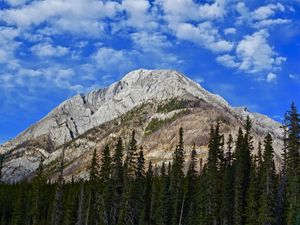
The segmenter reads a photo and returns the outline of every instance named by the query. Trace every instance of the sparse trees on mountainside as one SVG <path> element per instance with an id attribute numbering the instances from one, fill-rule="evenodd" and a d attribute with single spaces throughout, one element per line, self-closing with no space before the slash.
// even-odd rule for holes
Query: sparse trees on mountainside
<path id="1" fill-rule="evenodd" d="M 282 167 L 277 172 L 275 168 L 272 131 L 265 137 L 263 144 L 253 143 L 252 132 L 252 122 L 248 117 L 245 123 L 245 127 L 239 129 L 235 140 L 232 134 L 225 138 L 222 132 L 222 125 L 218 122 L 211 126 L 210 136 L 208 146 L 208 158 L 204 160 L 198 156 L 199 150 L 195 145 L 191 148 L 184 146 L 184 130 L 180 128 L 178 138 L 178 143 L 174 151 L 172 161 L 159 164 L 145 160 L 143 147 L 138 145 L 135 131 L 131 134 L 128 144 L 124 147 L 122 138 L 118 138 L 114 145 L 105 145 L 103 149 L 94 149 L 92 156 L 88 181 L 76 180 L 65 182 L 64 175 L 64 147 L 59 161 L 58 177 L 55 183 L 47 183 L 47 177 L 51 171 L 45 169 L 42 156 L 34 177 L 30 181 L 14 184 L 6 184 L 0 181 L 0 225 L 179 225 L 300 225 L 300 116 L 294 103 L 287 113 L 284 124 L 284 145 L 282 157 Z M 2 162 L 0 156 L 0 180 L 2 173 Z"/>

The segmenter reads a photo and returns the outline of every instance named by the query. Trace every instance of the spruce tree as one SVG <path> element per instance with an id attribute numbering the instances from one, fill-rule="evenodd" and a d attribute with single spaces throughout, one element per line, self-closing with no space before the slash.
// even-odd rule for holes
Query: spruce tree
<path id="1" fill-rule="evenodd" d="M 292 225 L 300 225 L 300 149 L 300 117 L 296 107 L 294 103 L 292 103 L 291 108 L 286 114 L 287 128 L 288 133 L 287 138 L 287 178 L 288 176 L 287 185 L 287 210 L 286 208 L 287 216 L 287 224 Z"/>
<path id="2" fill-rule="evenodd" d="M 131 191 L 131 196 L 130 198 L 132 203 L 130 207 L 132 210 L 132 220 L 137 222 L 135 223 L 138 224 L 142 222 L 144 215 L 143 216 L 144 210 L 144 197 L 145 177 L 145 161 L 143 152 L 143 148 L 141 146 L 138 156 L 136 164 L 135 180 L 133 189 Z"/>
<path id="3" fill-rule="evenodd" d="M 219 132 L 220 125 L 218 123 L 216 127 L 217 128 L 211 127 L 210 135 L 208 156 L 207 167 L 207 180 L 208 190 L 208 215 L 209 223 L 215 225 L 219 224 L 220 220 L 219 215 L 221 202 L 220 189 L 220 175 L 219 170 L 221 163 L 220 159 L 224 158 L 221 156 L 222 152 L 221 150 L 222 146 L 222 137 Z"/>
<path id="4" fill-rule="evenodd" d="M 84 210 L 85 202 L 85 197 L 84 186 L 84 182 L 82 181 L 80 181 L 80 187 L 78 199 L 78 205 L 77 212 L 76 221 L 75 225 L 84 225 L 85 213 L 85 208 Z"/>
<path id="5" fill-rule="evenodd" d="M 271 225 L 275 224 L 276 220 L 275 210 L 276 192 L 276 174 L 274 161 L 273 156 L 274 158 L 274 150 L 272 144 L 272 138 L 270 134 L 268 134 L 265 139 L 264 144 L 264 149 L 262 169 L 260 176 L 261 176 L 261 182 L 262 192 L 260 196 L 259 219 L 259 224 L 266 224 Z"/>
<path id="6" fill-rule="evenodd" d="M 18 195 L 15 206 L 13 212 L 12 225 L 27 225 L 29 221 L 28 220 L 28 205 L 27 203 L 28 201 L 26 193 L 26 188 L 27 190 L 29 186 L 24 182 L 19 185 L 17 195 L 18 193 Z"/>
<path id="7" fill-rule="evenodd" d="M 44 200 L 44 194 L 43 194 L 46 183 L 47 182 L 46 177 L 44 173 L 44 167 L 43 163 L 44 159 L 41 155 L 39 165 L 36 171 L 36 175 L 32 181 L 33 191 L 32 196 L 31 213 L 30 211 L 31 221 L 32 225 L 36 225 L 40 224 L 42 217 L 42 213 L 44 209 L 45 211 Z"/>
<path id="8" fill-rule="evenodd" d="M 161 211 L 162 213 L 161 220 L 159 224 L 165 225 L 169 225 L 172 220 L 173 214 L 173 207 L 174 209 L 173 202 L 173 198 L 171 190 L 171 185 L 172 167 L 170 162 L 168 165 L 168 171 L 163 182 L 163 189 L 161 199 Z"/>
<path id="9" fill-rule="evenodd" d="M 276 221 L 277 221 L 276 225 L 285 225 L 286 223 L 286 203 L 287 203 L 286 199 L 286 195 L 287 175 L 287 138 L 288 132 L 287 127 L 287 123 L 286 119 L 284 119 L 282 127 L 283 131 L 283 141 L 282 158 L 282 162 L 281 169 L 279 172 L 279 178 L 278 189 L 276 205 L 276 213 L 277 217 Z M 286 116 L 285 114 L 285 118 L 287 118 Z"/>
<path id="10" fill-rule="evenodd" d="M 59 174 L 58 178 L 56 182 L 56 187 L 54 200 L 53 204 L 52 215 L 51 219 L 52 225 L 59 225 L 63 224 L 63 218 L 64 214 L 63 209 L 63 192 L 64 178 L 63 174 L 64 170 L 64 166 L 65 148 L 65 143 L 62 150 L 61 158 L 60 156 Z"/>
<path id="11" fill-rule="evenodd" d="M 234 212 L 234 225 L 245 225 L 245 219 L 247 203 L 247 196 L 248 188 L 250 180 L 251 160 L 251 152 L 253 149 L 253 138 L 251 133 L 252 127 L 252 123 L 249 117 L 247 117 L 245 128 L 245 133 L 244 135 L 242 129 L 239 129 L 238 135 L 236 143 L 235 156 L 235 186 L 234 191 L 235 189 Z"/>
<path id="12" fill-rule="evenodd" d="M 172 198 L 172 205 L 173 209 L 172 222 L 174 224 L 178 224 L 183 200 L 183 182 L 184 174 L 183 170 L 184 162 L 184 149 L 183 134 L 183 130 L 182 126 L 179 130 L 179 140 L 178 144 L 175 149 L 173 156 L 172 172 L 171 179 L 171 185 L 170 189 Z"/>
<path id="13" fill-rule="evenodd" d="M 249 187 L 247 191 L 247 205 L 245 211 L 245 218 L 246 216 L 245 223 L 246 225 L 259 224 L 258 221 L 258 217 L 259 197 L 259 188 L 260 186 L 259 179 L 261 175 L 262 174 L 258 174 L 256 165 L 257 161 L 255 157 L 252 161 L 250 171 L 250 175 L 249 179 L 250 179 L 249 183 Z"/>
<path id="14" fill-rule="evenodd" d="M 111 216 L 110 217 L 111 209 L 112 192 L 111 173 L 111 169 L 112 171 L 111 165 L 111 161 L 110 150 L 108 145 L 107 144 L 102 152 L 99 177 L 100 182 L 101 202 L 101 212 L 100 217 L 101 219 L 100 224 L 110 224 Z"/>
<path id="15" fill-rule="evenodd" d="M 3 171 L 4 159 L 4 155 L 1 155 L 0 153 L 0 186 L 2 184 L 3 180 Z"/>
<path id="16" fill-rule="evenodd" d="M 153 201 L 152 197 L 153 187 L 153 175 L 152 162 L 150 161 L 149 160 L 148 169 L 146 173 L 145 189 L 143 198 L 144 202 L 144 208 L 143 219 L 142 224 L 149 225 L 153 224 L 152 223 L 152 207 Z"/>
<path id="17" fill-rule="evenodd" d="M 121 210 L 119 216 L 118 224 L 121 225 L 130 223 L 135 224 L 139 223 L 138 222 L 136 206 L 134 200 L 136 196 L 134 195 L 133 191 L 135 188 L 135 182 L 137 171 L 137 160 L 138 156 L 137 147 L 137 142 L 135 138 L 135 131 L 133 131 L 131 137 L 130 141 L 127 148 L 127 152 L 124 164 L 124 188 L 122 198 L 122 205 Z"/>
<path id="18" fill-rule="evenodd" d="M 113 193 L 112 207 L 111 214 L 111 220 L 113 225 L 119 224 L 118 223 L 118 218 L 120 211 L 122 199 L 123 188 L 124 182 L 123 177 L 124 173 L 123 162 L 123 145 L 121 137 L 119 137 L 118 141 L 115 147 L 115 151 L 112 160 L 112 178 L 113 186 L 112 184 L 113 189 L 112 193 Z"/>
<path id="19" fill-rule="evenodd" d="M 248 182 L 247 177 L 245 173 L 245 170 L 247 170 L 245 161 L 245 152 L 244 137 L 242 129 L 239 129 L 237 138 L 236 143 L 235 154 L 235 161 L 234 165 L 235 169 L 235 176 L 234 197 L 234 225 L 244 225 L 245 221 L 244 215 L 245 211 L 246 197 L 246 193 Z"/>
<path id="20" fill-rule="evenodd" d="M 222 199 L 221 212 L 221 219 L 222 225 L 229 225 L 233 224 L 233 212 L 232 214 L 234 207 L 233 208 L 234 196 L 234 170 L 232 165 L 233 163 L 232 153 L 233 149 L 233 139 L 231 133 L 228 138 L 227 145 L 227 150 L 225 159 L 225 163 L 223 181 Z"/>
<path id="21" fill-rule="evenodd" d="M 100 211 L 101 206 L 100 185 L 100 177 L 99 173 L 100 169 L 98 158 L 97 150 L 95 149 L 94 149 L 90 170 L 89 191 L 89 195 L 88 214 L 87 216 L 89 225 L 99 225 L 100 223 Z"/>
<path id="22" fill-rule="evenodd" d="M 191 225 L 197 223 L 197 205 L 198 207 L 197 200 L 197 171 L 196 169 L 197 165 L 197 161 L 196 156 L 197 156 L 195 144 L 194 145 L 191 154 L 190 159 L 189 166 L 187 174 L 187 183 L 186 198 L 184 208 L 183 220 L 183 224 L 187 224 Z"/>

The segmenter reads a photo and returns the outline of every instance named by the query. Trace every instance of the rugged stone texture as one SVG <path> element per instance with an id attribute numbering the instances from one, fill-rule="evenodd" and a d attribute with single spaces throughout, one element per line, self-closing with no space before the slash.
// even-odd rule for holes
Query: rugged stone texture
<path id="1" fill-rule="evenodd" d="M 47 159 L 49 174 L 55 177 L 54 168 L 56 159 L 60 153 L 62 144 L 66 141 L 68 145 L 67 153 L 68 165 L 66 172 L 69 176 L 73 174 L 85 177 L 85 173 L 90 157 L 91 150 L 96 147 L 100 150 L 102 145 L 107 142 L 112 142 L 119 135 L 127 137 L 131 129 L 137 129 L 139 138 L 139 143 L 144 145 L 146 153 L 146 158 L 154 161 L 158 164 L 165 160 L 170 160 L 176 141 L 177 132 L 180 126 L 185 127 L 187 139 L 186 143 L 188 149 L 195 141 L 199 149 L 199 155 L 205 156 L 208 133 L 210 125 L 213 121 L 221 121 L 224 133 L 235 133 L 245 117 L 249 115 L 253 121 L 256 143 L 266 132 L 271 132 L 275 140 L 276 155 L 280 156 L 281 143 L 280 139 L 281 135 L 280 124 L 263 115 L 249 112 L 242 108 L 233 108 L 220 96 L 209 93 L 198 84 L 176 71 L 168 70 L 136 70 L 128 74 L 122 79 L 106 88 L 93 91 L 85 95 L 77 95 L 70 99 L 63 102 L 40 121 L 0 147 L 0 152 L 7 152 L 5 178 L 10 181 L 16 181 L 28 176 L 36 169 L 38 160 L 41 154 Z M 173 99 L 183 100 L 194 104 L 188 104 L 182 109 L 175 109 L 168 112 L 157 112 L 158 107 Z M 164 121 L 164 125 L 149 134 L 147 128 L 152 119 Z M 280 161 L 278 156 L 278 166 Z"/>

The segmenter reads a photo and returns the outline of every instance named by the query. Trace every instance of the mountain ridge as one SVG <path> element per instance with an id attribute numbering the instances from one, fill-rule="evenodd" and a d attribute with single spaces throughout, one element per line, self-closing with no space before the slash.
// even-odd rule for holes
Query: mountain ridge
<path id="1" fill-rule="evenodd" d="M 149 117 L 141 119 L 142 128 L 138 127 L 141 138 L 140 143 L 146 146 L 146 151 L 148 143 L 151 148 L 158 147 L 150 141 L 146 133 L 147 127 L 154 121 L 168 121 L 169 124 L 163 122 L 167 127 L 176 122 L 183 116 L 188 121 L 196 118 L 197 121 L 203 120 L 206 126 L 220 117 L 224 117 L 224 128 L 229 129 L 236 130 L 237 125 L 242 126 L 242 121 L 246 116 L 250 116 L 254 122 L 256 133 L 265 133 L 271 130 L 278 144 L 277 154 L 280 155 L 280 124 L 271 119 L 260 114 L 251 113 L 241 109 L 232 107 L 221 97 L 213 94 L 207 91 L 198 84 L 179 72 L 172 70 L 148 70 L 140 69 L 131 72 L 124 76 L 121 80 L 116 82 L 105 88 L 92 91 L 86 94 L 78 94 L 62 103 L 50 112 L 38 122 L 24 131 L 14 139 L 4 144 L 0 149 L 3 152 L 8 152 L 9 156 L 7 162 L 10 168 L 7 172 L 8 175 L 12 174 L 14 180 L 18 180 L 33 172 L 37 165 L 38 159 L 38 155 L 42 154 L 47 159 L 46 162 L 50 164 L 57 157 L 61 146 L 65 141 L 70 142 L 78 141 L 78 137 L 86 133 L 91 130 L 97 130 L 97 127 L 107 124 L 114 128 L 114 132 L 102 137 L 105 140 L 110 141 L 112 136 L 120 133 L 115 126 L 110 123 L 116 119 L 122 128 L 123 125 L 122 116 L 127 115 L 132 110 L 136 110 L 144 104 L 147 109 L 145 114 Z M 164 114 L 158 113 L 158 108 L 164 104 L 169 104 L 175 98 L 175 103 L 184 105 L 181 109 L 171 108 L 172 110 Z M 97 142 L 93 142 L 86 140 L 85 142 L 92 148 L 98 146 L 101 141 Z M 163 145 L 161 152 L 162 155 L 168 152 L 167 145 Z M 81 157 L 79 153 L 71 150 L 69 154 Z M 153 132 L 155 133 L 164 132 L 165 126 Z M 234 125 L 234 129 L 225 123 L 227 119 Z M 83 155 L 88 151 L 85 149 L 80 149 Z M 153 108 L 147 108 L 147 105 L 153 105 Z M 178 124 L 171 129 L 178 129 Z M 207 135 L 206 128 L 202 131 Z M 132 129 L 138 129 L 135 126 L 131 126 Z M 194 130 L 191 127 L 186 129 Z M 184 110 L 189 113 L 184 114 Z M 124 126 L 123 129 L 129 131 Z M 193 135 L 197 135 L 194 131 Z M 196 115 L 200 116 L 198 119 Z"/>

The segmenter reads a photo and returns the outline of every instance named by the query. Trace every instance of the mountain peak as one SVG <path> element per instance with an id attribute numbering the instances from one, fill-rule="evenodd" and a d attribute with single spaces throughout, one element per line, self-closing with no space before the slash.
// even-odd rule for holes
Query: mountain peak
<path id="1" fill-rule="evenodd" d="M 266 131 L 271 127 L 273 131 L 279 133 L 278 129 L 279 125 L 274 122 L 269 118 L 232 108 L 223 98 L 207 91 L 197 83 L 175 70 L 153 70 L 139 69 L 128 73 L 120 80 L 103 89 L 96 90 L 84 95 L 77 95 L 65 101 L 51 111 L 48 115 L 13 139 L 0 147 L 0 151 L 11 154 L 11 159 L 8 164 L 14 180 L 18 180 L 32 172 L 37 167 L 40 154 L 43 154 L 49 161 L 54 160 L 58 153 L 57 149 L 66 141 L 77 140 L 88 145 L 90 142 L 83 138 L 82 135 L 98 128 L 102 125 L 118 119 L 120 124 L 122 123 L 122 117 L 136 108 L 144 106 L 149 106 L 146 114 L 140 117 L 146 121 L 144 125 L 151 122 L 153 118 L 172 118 L 178 111 L 174 110 L 164 114 L 157 111 L 158 106 L 164 105 L 170 103 L 174 99 L 183 104 L 189 102 L 193 102 L 195 106 L 185 105 L 189 108 L 197 107 L 189 112 L 194 112 L 198 115 L 189 119 L 201 121 L 201 126 L 205 127 L 209 127 L 212 120 L 216 117 L 225 121 L 231 121 L 232 124 L 236 124 L 240 117 L 244 117 L 245 113 L 250 114 L 256 122 L 256 129 L 260 129 Z M 86 151 L 85 147 L 80 151 L 70 153 L 72 157 L 78 156 Z M 230 116 L 231 120 L 225 118 Z M 18 153 L 22 151 L 24 155 Z M 96 141 L 93 146 L 97 145 Z"/>
<path id="2" fill-rule="evenodd" d="M 162 80 L 166 79 L 175 78 L 181 80 L 187 80 L 187 77 L 175 70 L 168 69 L 164 69 L 156 70 L 158 69 L 153 70 L 145 69 L 136 69 L 138 70 L 134 70 L 128 73 L 123 77 L 121 81 L 125 81 L 129 83 L 130 83 L 138 81 L 142 79 L 142 80 L 147 81 L 144 79 L 149 79 Z"/>

